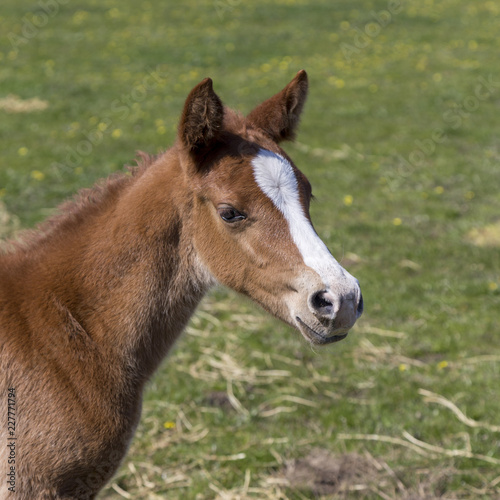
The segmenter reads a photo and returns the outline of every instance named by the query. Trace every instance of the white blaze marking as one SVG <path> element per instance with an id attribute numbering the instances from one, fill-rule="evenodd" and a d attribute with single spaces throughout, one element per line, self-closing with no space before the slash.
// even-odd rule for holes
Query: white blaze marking
<path id="1" fill-rule="evenodd" d="M 270 199 L 283 215 L 288 224 L 291 236 L 304 261 L 305 265 L 317 272 L 327 287 L 334 285 L 334 281 L 351 276 L 340 265 L 331 254 L 326 246 L 316 233 L 306 216 L 300 201 L 297 179 L 290 163 L 282 156 L 262 148 L 252 162 L 255 180 L 261 189 Z"/>

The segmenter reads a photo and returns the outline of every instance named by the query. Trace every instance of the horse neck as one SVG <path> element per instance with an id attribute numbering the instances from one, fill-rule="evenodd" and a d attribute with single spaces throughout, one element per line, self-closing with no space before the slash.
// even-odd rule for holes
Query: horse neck
<path id="1" fill-rule="evenodd" d="M 191 243 L 189 227 L 185 222 L 189 217 L 188 194 L 185 190 L 186 183 L 175 155 L 167 153 L 137 178 L 132 179 L 106 200 L 102 209 L 88 217 L 80 217 L 78 224 L 60 230 L 60 234 L 53 234 L 43 253 L 43 271 L 37 277 L 34 289 L 41 290 L 45 300 L 54 300 L 67 311 L 67 315 L 81 334 L 86 335 L 114 362 L 122 364 L 141 384 L 150 376 L 182 330 L 210 284 L 210 276 L 199 263 Z"/>

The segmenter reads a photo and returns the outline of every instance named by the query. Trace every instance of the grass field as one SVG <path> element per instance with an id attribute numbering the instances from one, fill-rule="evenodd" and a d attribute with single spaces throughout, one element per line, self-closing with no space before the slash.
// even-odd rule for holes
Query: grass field
<path id="1" fill-rule="evenodd" d="M 280 0 L 276 2 L 229 0 L 175 2 L 155 0 L 3 1 L 0 11 L 0 238 L 48 217 L 59 203 L 77 190 L 133 162 L 136 150 L 156 152 L 171 146 L 184 99 L 191 88 L 207 75 L 213 78 L 216 90 L 226 104 L 245 112 L 280 89 L 303 67 L 309 72 L 311 87 L 297 142 L 284 147 L 312 183 L 316 199 L 311 212 L 316 229 L 342 264 L 361 281 L 366 313 L 344 342 L 313 351 L 299 335 L 230 291 L 218 288 L 206 298 L 181 340 L 147 388 L 142 419 L 128 457 L 100 499 L 261 499 L 358 498 L 369 499 L 500 499 L 500 195 L 500 79 L 498 21 L 498 1 L 424 0 Z"/>

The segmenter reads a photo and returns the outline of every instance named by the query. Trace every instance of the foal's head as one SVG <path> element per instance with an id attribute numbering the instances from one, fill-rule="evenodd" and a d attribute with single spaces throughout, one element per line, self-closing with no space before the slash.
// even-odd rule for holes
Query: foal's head
<path id="1" fill-rule="evenodd" d="M 306 97 L 308 85 L 306 71 L 301 71 L 283 90 L 257 107 L 245 118 L 224 107 L 212 87 L 212 80 L 206 79 L 192 90 L 186 101 L 179 127 L 178 146 L 189 191 L 190 222 L 193 244 L 200 260 L 219 282 L 250 297 L 274 315 L 300 330 L 306 339 L 315 344 L 326 344 L 343 339 L 362 312 L 363 302 L 358 281 L 341 267 L 315 232 L 308 213 L 312 186 L 279 145 L 281 141 L 293 138 Z"/>

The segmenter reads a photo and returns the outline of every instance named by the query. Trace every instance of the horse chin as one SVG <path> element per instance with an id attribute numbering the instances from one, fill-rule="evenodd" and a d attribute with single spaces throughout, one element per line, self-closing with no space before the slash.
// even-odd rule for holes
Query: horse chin
<path id="1" fill-rule="evenodd" d="M 349 329 L 340 329 L 336 330 L 332 333 L 323 327 L 316 324 L 314 326 L 310 325 L 300 317 L 296 316 L 295 318 L 297 327 L 304 337 L 310 342 L 315 345 L 326 345 L 340 341 L 346 338 L 348 334 Z"/>

